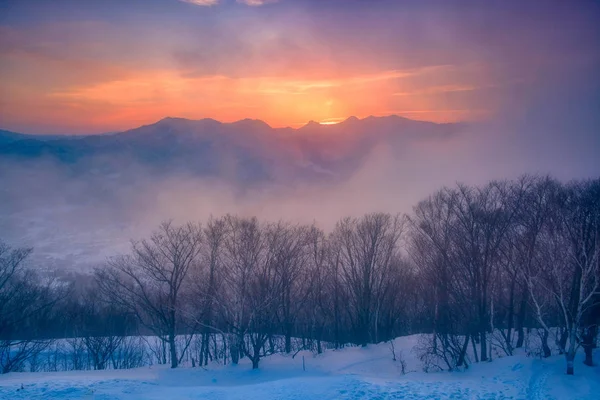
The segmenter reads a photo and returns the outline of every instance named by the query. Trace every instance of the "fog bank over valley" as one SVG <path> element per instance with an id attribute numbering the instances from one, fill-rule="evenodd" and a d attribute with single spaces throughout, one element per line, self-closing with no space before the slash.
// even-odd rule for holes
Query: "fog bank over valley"
<path id="1" fill-rule="evenodd" d="M 106 258 L 127 251 L 130 239 L 144 238 L 162 221 L 170 219 L 180 222 L 200 220 L 228 213 L 270 220 L 280 219 L 302 223 L 314 223 L 328 231 L 344 216 L 357 216 L 370 212 L 410 213 L 413 206 L 436 190 L 457 183 L 480 184 L 493 179 L 512 179 L 524 174 L 550 174 L 562 180 L 592 177 L 600 172 L 594 149 L 598 141 L 585 140 L 588 131 L 581 129 L 557 145 L 548 145 L 542 134 L 530 131 L 537 127 L 526 120 L 511 124 L 485 123 L 434 124 L 392 117 L 349 119 L 337 125 L 321 125 L 313 122 L 299 129 L 274 129 L 260 121 L 248 120 L 226 125 L 212 120 L 194 121 L 172 118 L 118 134 L 77 137 L 40 137 L 3 132 L 0 139 L 0 228 L 6 241 L 15 245 L 35 247 L 31 261 L 38 267 L 87 270 L 104 262 Z M 545 123 L 546 135 L 563 136 Z"/>

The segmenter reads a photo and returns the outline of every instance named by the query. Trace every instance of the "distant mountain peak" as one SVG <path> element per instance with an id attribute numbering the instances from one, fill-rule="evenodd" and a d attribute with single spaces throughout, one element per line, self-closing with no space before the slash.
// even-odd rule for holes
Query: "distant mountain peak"
<path id="1" fill-rule="evenodd" d="M 351 116 L 338 124 L 340 125 L 346 125 L 359 123 L 361 121 L 358 117 L 354 116 Z"/>
<path id="2" fill-rule="evenodd" d="M 253 119 L 247 118 L 231 123 L 231 125 L 249 128 L 248 127 L 273 129 L 270 125 L 263 121 L 258 119 Z"/>
<path id="3" fill-rule="evenodd" d="M 307 124 L 303 126 L 303 128 L 314 127 L 321 126 L 321 124 L 313 120 L 310 120 Z"/>
<path id="4" fill-rule="evenodd" d="M 219 121 L 211 118 L 205 118 L 198 120 L 190 119 L 179 117 L 166 117 L 151 125 L 174 127 L 187 126 L 200 126 L 207 125 L 211 126 L 224 125 L 247 129 L 272 129 L 272 127 L 265 122 L 259 119 L 255 119 L 247 118 L 233 122 L 225 123 Z"/>
<path id="5" fill-rule="evenodd" d="M 414 120 L 395 114 L 391 114 L 389 115 L 379 116 L 375 116 L 371 115 L 364 119 L 365 120 L 379 120 L 398 121 L 406 121 L 415 122 L 419 122 L 421 121 Z"/>
<path id="6" fill-rule="evenodd" d="M 182 117 L 172 117 L 168 116 L 168 117 L 163 118 L 155 123 L 150 125 L 160 124 L 165 123 L 176 123 L 180 122 L 185 123 L 198 123 L 202 122 L 207 123 L 216 123 L 221 124 L 221 122 L 217 120 L 210 118 L 205 118 L 197 120 L 198 119 L 190 119 Z"/>
<path id="7" fill-rule="evenodd" d="M 175 117 L 167 116 L 158 121 L 159 122 L 167 122 L 177 120 L 183 120 L 186 118 L 179 117 Z"/>

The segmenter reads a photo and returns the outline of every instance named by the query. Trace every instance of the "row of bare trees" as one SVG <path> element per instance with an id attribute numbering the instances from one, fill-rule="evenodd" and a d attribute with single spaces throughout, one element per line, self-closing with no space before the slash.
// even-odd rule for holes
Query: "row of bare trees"
<path id="1" fill-rule="evenodd" d="M 463 185 L 442 189 L 417 205 L 409 217 L 379 213 L 344 219 L 328 235 L 315 225 L 263 221 L 230 215 L 211 219 L 204 224 L 164 222 L 150 238 L 132 243 L 130 254 L 113 258 L 84 282 L 61 279 L 42 279 L 23 266 L 29 251 L 0 246 L 0 363 L 5 373 L 45 346 L 51 337 L 77 337 L 95 369 L 107 368 L 109 364 L 120 365 L 115 355 L 129 335 L 148 335 L 158 339 L 157 361 L 176 367 L 184 361 L 200 366 L 217 359 L 235 363 L 246 356 L 257 369 L 261 358 L 276 351 L 293 352 L 312 344 L 319 353 L 325 344 L 340 347 L 349 342 L 365 346 L 409 333 L 427 332 L 417 351 L 428 365 L 446 369 L 466 367 L 472 362 L 489 360 L 500 352 L 509 355 L 525 344 L 528 330 L 540 333 L 542 353 L 550 356 L 551 337 L 568 362 L 568 373 L 573 373 L 573 361 L 578 347 L 583 346 L 587 364 L 591 365 L 600 311 L 600 179 L 564 184 L 547 177 L 524 177 L 516 181 L 493 182 L 477 187 Z M 28 307 L 16 307 L 26 301 Z"/>
<path id="2" fill-rule="evenodd" d="M 524 177 L 517 181 L 493 182 L 481 187 L 458 186 L 452 189 L 443 189 L 418 205 L 409 220 L 408 251 L 417 268 L 426 298 L 431 299 L 427 305 L 433 334 L 429 343 L 424 346 L 429 360 L 436 359 L 450 369 L 466 365 L 470 343 L 475 361 L 486 361 L 492 356 L 492 347 L 500 347 L 507 355 L 523 346 L 526 326 L 539 328 L 544 357 L 550 355 L 549 337 L 554 337 L 560 352 L 566 355 L 568 375 L 573 373 L 573 362 L 577 348 L 583 345 L 586 355 L 586 364 L 592 365 L 592 348 L 595 342 L 600 313 L 600 180 L 575 182 L 564 185 L 548 177 Z"/>
<path id="3" fill-rule="evenodd" d="M 129 311 L 144 326 L 168 345 L 171 367 L 177 367 L 185 351 L 185 347 L 178 353 L 175 339 L 177 335 L 198 333 L 202 335 L 204 344 L 199 364 L 208 362 L 210 335 L 221 334 L 228 347 L 232 362 L 236 364 L 241 357 L 248 357 L 256 369 L 268 343 L 276 335 L 284 336 L 286 353 L 292 352 L 292 337 L 299 336 L 315 339 L 319 348 L 322 341 L 332 341 L 339 345 L 351 341 L 361 344 L 388 339 L 398 332 L 401 323 L 399 309 L 409 306 L 406 293 L 410 293 L 411 278 L 409 268 L 401 256 L 399 243 L 404 224 L 402 217 L 385 214 L 372 214 L 359 219 L 348 218 L 341 221 L 329 238 L 317 227 L 284 223 L 261 223 L 255 218 L 225 217 L 211 220 L 204 226 L 189 224 L 182 226 L 164 222 L 150 240 L 133 243 L 131 255 L 113 259 L 108 267 L 96 271 L 96 281 L 100 292 L 115 305 Z"/>

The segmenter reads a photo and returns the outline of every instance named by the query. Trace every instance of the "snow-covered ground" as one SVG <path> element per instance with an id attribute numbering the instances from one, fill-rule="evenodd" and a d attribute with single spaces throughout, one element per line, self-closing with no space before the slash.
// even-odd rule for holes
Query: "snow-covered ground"
<path id="1" fill-rule="evenodd" d="M 330 350 L 318 356 L 304 351 L 294 356 L 274 355 L 261 360 L 260 370 L 252 370 L 248 360 L 244 360 L 237 366 L 212 366 L 208 368 L 183 368 L 172 370 L 162 366 L 155 366 L 129 370 L 85 371 L 46 373 L 12 373 L 0 376 L 0 399 L 242 399 L 596 399 L 600 398 L 600 367 L 585 367 L 582 362 L 582 354 L 577 355 L 575 376 L 566 376 L 564 356 L 556 356 L 542 360 L 520 355 L 496 359 L 492 362 L 473 365 L 465 372 L 422 373 L 420 363 L 410 349 L 416 344 L 417 336 L 397 338 L 395 344 L 397 357 L 401 352 L 406 364 L 406 374 L 402 376 L 400 361 L 393 362 L 389 344 L 372 345 L 365 348 L 347 348 L 337 351 Z M 600 356 L 599 350 L 595 355 L 597 361 Z"/>

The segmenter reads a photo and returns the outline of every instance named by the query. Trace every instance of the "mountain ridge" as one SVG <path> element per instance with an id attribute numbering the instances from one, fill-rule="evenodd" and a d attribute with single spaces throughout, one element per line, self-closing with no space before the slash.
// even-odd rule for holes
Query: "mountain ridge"
<path id="1" fill-rule="evenodd" d="M 359 168 L 371 150 L 383 145 L 399 156 L 415 141 L 449 137 L 461 131 L 460 124 L 441 124 L 412 120 L 398 116 L 349 118 L 337 124 L 328 125 L 311 122 L 299 128 L 273 128 L 261 120 L 247 119 L 225 123 L 208 118 L 197 120 L 172 117 L 166 117 L 154 123 L 111 134 L 55 137 L 49 141 L 37 136 L 13 133 L 3 135 L 9 139 L 0 142 L 0 161 L 23 163 L 50 160 L 77 175 L 96 173 L 112 176 L 141 165 L 152 174 L 187 173 L 196 176 L 223 179 L 242 186 L 270 182 L 295 182 L 299 180 L 317 181 L 343 178 Z"/>
<path id="2" fill-rule="evenodd" d="M 393 119 L 397 121 L 408 121 L 408 123 L 420 123 L 440 126 L 465 124 L 461 122 L 439 123 L 435 122 L 411 119 L 394 114 L 378 116 L 371 115 L 363 118 L 359 118 L 355 116 L 351 116 L 335 124 L 325 124 L 312 120 L 303 125 L 294 128 L 289 126 L 281 127 L 273 127 L 261 119 L 245 118 L 230 122 L 225 122 L 210 118 L 193 119 L 189 118 L 168 116 L 162 118 L 154 122 L 123 130 L 99 133 L 79 134 L 54 134 L 24 133 L 0 128 L 0 145 L 4 136 L 16 136 L 33 138 L 41 140 L 45 138 L 59 139 L 68 138 L 77 138 L 97 136 L 112 136 L 137 130 L 141 128 L 153 126 L 160 124 L 183 123 L 200 123 L 213 125 L 238 126 L 252 123 L 264 126 L 274 130 L 285 130 L 300 131 L 310 126 L 333 127 L 346 125 L 349 123 L 357 123 L 373 121 L 381 121 Z"/>

